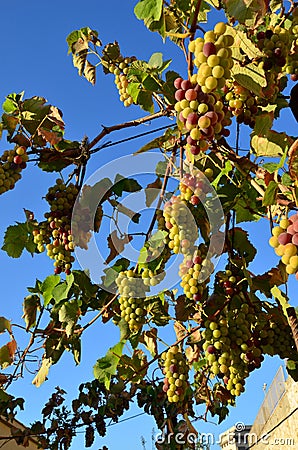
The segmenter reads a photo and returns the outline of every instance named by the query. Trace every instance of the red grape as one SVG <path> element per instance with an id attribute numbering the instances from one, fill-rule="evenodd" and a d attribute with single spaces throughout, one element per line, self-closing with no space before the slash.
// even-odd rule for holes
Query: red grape
<path id="1" fill-rule="evenodd" d="M 292 235 L 286 232 L 283 232 L 285 233 L 281 233 L 278 237 L 278 240 L 279 244 L 284 245 L 285 245 L 291 242 L 292 238 Z"/>

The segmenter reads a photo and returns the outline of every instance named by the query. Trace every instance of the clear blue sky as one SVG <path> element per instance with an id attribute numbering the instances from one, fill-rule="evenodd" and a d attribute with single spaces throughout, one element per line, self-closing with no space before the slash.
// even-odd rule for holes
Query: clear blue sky
<path id="1" fill-rule="evenodd" d="M 97 85 L 93 87 L 78 75 L 72 64 L 71 57 L 67 55 L 66 37 L 72 30 L 86 26 L 98 30 L 100 39 L 105 43 L 118 41 L 124 55 L 135 55 L 140 59 L 148 60 L 152 53 L 160 50 L 166 59 L 173 58 L 172 68 L 186 77 L 186 66 L 181 53 L 170 43 L 164 45 L 160 37 L 147 31 L 143 24 L 134 17 L 133 10 L 136 1 L 122 1 L 100 2 L 92 0 L 86 3 L 73 0 L 42 2 L 35 0 L 24 2 L 17 0 L 2 5 L 0 20 L 2 35 L 0 42 L 1 65 L 0 86 L 0 101 L 2 102 L 7 94 L 24 90 L 26 97 L 37 95 L 45 97 L 50 103 L 59 107 L 63 112 L 66 125 L 66 138 L 81 140 L 85 133 L 91 140 L 100 130 L 102 125 L 111 125 L 145 115 L 135 107 L 125 109 L 120 102 L 111 76 L 104 76 L 99 69 Z M 76 395 L 78 383 L 92 379 L 92 367 L 98 357 L 104 355 L 106 349 L 118 341 L 118 331 L 112 323 L 102 327 L 99 323 L 89 329 L 83 339 L 82 364 L 78 367 L 74 366 L 71 355 L 65 355 L 60 363 L 51 369 L 49 381 L 37 390 L 31 383 L 32 375 L 28 374 L 13 386 L 11 392 L 27 399 L 25 412 L 19 415 L 20 420 L 29 423 L 35 419 L 54 387 L 58 385 L 67 391 L 70 399 Z M 52 263 L 43 255 L 32 258 L 26 253 L 18 260 L 9 259 L 4 252 L 0 250 L 1 282 L 1 305 L 0 314 L 19 324 L 22 313 L 22 301 L 26 293 L 26 286 L 32 286 L 37 278 L 42 279 L 52 272 Z M 56 176 L 39 172 L 36 167 L 29 167 L 15 190 L 0 197 L 1 218 L 0 223 L 0 241 L 7 226 L 16 221 L 23 221 L 23 207 L 35 211 L 40 221 L 46 204 L 40 199 Z M 281 362 L 278 358 L 266 358 L 262 368 L 254 372 L 248 381 L 246 393 L 239 398 L 237 407 L 231 410 L 229 418 L 219 427 L 210 424 L 196 423 L 198 431 L 213 432 L 217 435 L 238 421 L 251 424 L 263 398 L 262 383 L 269 384 Z M 95 447 L 101 447 L 104 443 L 110 449 L 141 450 L 140 436 L 144 436 L 147 442 L 147 450 L 151 450 L 151 432 L 155 425 L 151 419 L 145 415 L 111 427 L 105 439 L 97 439 Z M 251 269 L 261 273 L 274 265 L 277 259 L 267 243 L 270 230 L 265 220 L 263 224 L 254 224 L 248 228 L 259 253 Z M 95 156 L 88 168 L 88 175 L 112 159 L 136 150 L 145 143 L 145 138 L 104 150 Z M 293 133 L 297 124 L 289 111 L 283 111 L 276 125 L 277 130 Z M 110 136 L 114 141 L 133 134 L 131 130 Z M 83 448 L 82 440 L 79 436 L 73 443 L 72 449 Z M 247 134 L 242 133 L 240 145 L 244 148 L 248 148 Z M 16 330 L 16 337 L 21 347 L 24 343 L 23 334 Z M 141 411 L 134 407 L 123 417 L 128 417 Z M 0 144 L 1 152 L 9 147 L 3 138 Z M 290 294 L 295 292 L 295 283 L 290 282 Z M 156 127 L 164 125 L 163 120 L 155 122 Z M 138 131 L 147 131 L 148 127 L 143 125 Z M 215 16 L 210 23 L 214 24 Z"/>

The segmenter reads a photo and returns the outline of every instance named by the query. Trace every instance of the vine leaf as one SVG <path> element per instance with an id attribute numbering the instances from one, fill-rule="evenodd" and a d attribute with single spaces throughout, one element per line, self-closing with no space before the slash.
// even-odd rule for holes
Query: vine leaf
<path id="1" fill-rule="evenodd" d="M 110 252 L 106 260 L 105 261 L 106 264 L 108 264 L 118 255 L 122 253 L 125 247 L 125 245 L 131 241 L 133 237 L 125 234 L 123 238 L 119 238 L 117 235 L 117 231 L 115 229 L 108 237 L 107 239 Z"/>
<path id="2" fill-rule="evenodd" d="M 2 316 L 0 318 L 0 334 L 1 334 L 6 331 L 11 332 L 11 321 Z"/>
<path id="3" fill-rule="evenodd" d="M 223 0 L 223 5 L 227 15 L 233 18 L 243 24 L 249 27 L 255 27 L 264 20 L 263 19 L 267 13 L 269 5 L 269 0 Z"/>
<path id="4" fill-rule="evenodd" d="M 95 85 L 96 81 L 96 67 L 88 61 L 87 60 L 85 66 L 84 71 L 84 75 L 87 80 L 88 81 L 93 85 Z"/>
<path id="5" fill-rule="evenodd" d="M 275 157 L 279 157 L 283 155 L 287 146 L 291 145 L 293 140 L 283 132 L 280 133 L 273 130 L 269 130 L 265 135 L 261 136 L 254 132 L 252 132 L 251 137 L 251 147 L 257 156 Z"/>
<path id="6" fill-rule="evenodd" d="M 68 296 L 70 289 L 71 289 L 74 282 L 74 276 L 71 272 L 71 274 L 66 276 L 66 280 L 58 284 L 53 288 L 52 293 L 53 299 L 54 299 L 56 303 L 58 303 L 62 300 L 66 299 Z"/>
<path id="7" fill-rule="evenodd" d="M 141 338 L 140 342 L 143 342 L 148 350 L 153 357 L 158 353 L 157 342 L 157 330 L 156 328 L 152 328 L 152 329 L 143 332 Z"/>
<path id="8" fill-rule="evenodd" d="M 23 304 L 23 315 L 22 317 L 25 321 L 26 327 L 26 331 L 27 331 L 33 326 L 35 326 L 36 322 L 37 311 L 40 309 L 40 299 L 38 295 L 30 295 L 26 297 L 25 298 Z"/>
<path id="9" fill-rule="evenodd" d="M 140 191 L 143 187 L 134 179 L 130 178 L 126 178 L 122 176 L 118 173 L 115 178 L 114 183 L 111 189 L 117 196 L 121 197 L 124 191 L 125 192 L 130 192 L 128 193 Z"/>
<path id="10" fill-rule="evenodd" d="M 149 183 L 145 189 L 146 202 L 146 206 L 148 207 L 152 206 L 151 205 L 158 196 L 160 194 L 160 190 L 162 186 L 162 183 L 160 177 L 157 177 L 155 181 L 151 183 Z"/>
<path id="11" fill-rule="evenodd" d="M 42 364 L 38 372 L 32 382 L 32 384 L 36 386 L 36 387 L 40 387 L 46 380 L 49 372 L 49 370 L 52 364 L 52 359 L 50 358 L 44 358 L 42 362 Z"/>
<path id="12" fill-rule="evenodd" d="M 21 223 L 17 222 L 17 225 L 13 225 L 8 227 L 5 233 L 4 239 L 4 243 L 2 248 L 10 257 L 15 258 L 19 258 L 21 255 L 24 249 L 27 249 L 31 254 L 35 252 L 36 246 L 33 241 L 33 237 L 32 233 L 34 226 L 31 222 Z"/>
<path id="13" fill-rule="evenodd" d="M 162 12 L 163 0 L 140 0 L 136 5 L 134 9 L 134 12 L 136 16 L 139 20 L 152 21 L 158 21 L 161 17 Z"/>
<path id="14" fill-rule="evenodd" d="M 17 344 L 15 340 L 13 338 L 11 341 L 4 345 L 0 348 L 0 366 L 3 370 L 9 366 L 13 363 L 15 353 L 17 348 Z"/>
<path id="15" fill-rule="evenodd" d="M 106 389 L 109 389 L 112 375 L 115 375 L 120 358 L 122 354 L 125 343 L 125 341 L 121 341 L 114 346 L 110 348 L 105 356 L 97 360 L 96 364 L 94 366 L 93 371 L 94 377 L 105 384 Z"/>
<path id="16" fill-rule="evenodd" d="M 47 277 L 46 278 L 41 285 L 41 293 L 44 299 L 44 306 L 47 306 L 52 298 L 53 298 L 53 290 L 60 282 L 60 276 L 58 275 L 51 275 Z"/>
<path id="17" fill-rule="evenodd" d="M 252 262 L 257 252 L 256 248 L 255 248 L 249 240 L 248 236 L 248 232 L 239 227 L 236 227 L 232 229 L 228 232 L 229 239 L 233 245 L 234 250 L 236 250 L 239 255 L 245 259 L 247 263 Z"/>
<path id="18" fill-rule="evenodd" d="M 272 180 L 271 180 L 268 185 L 265 192 L 262 202 L 263 206 L 270 206 L 276 204 L 276 200 L 278 191 L 278 183 Z"/>
<path id="19" fill-rule="evenodd" d="M 289 173 L 292 180 L 297 181 L 298 179 L 298 138 L 292 145 L 289 150 L 288 157 L 289 155 L 288 165 L 289 169 Z"/>
<path id="20" fill-rule="evenodd" d="M 59 321 L 63 323 L 64 326 L 65 324 L 65 329 L 67 337 L 70 337 L 73 331 L 73 329 L 80 315 L 80 311 L 77 300 L 73 300 L 63 304 L 59 310 Z"/>

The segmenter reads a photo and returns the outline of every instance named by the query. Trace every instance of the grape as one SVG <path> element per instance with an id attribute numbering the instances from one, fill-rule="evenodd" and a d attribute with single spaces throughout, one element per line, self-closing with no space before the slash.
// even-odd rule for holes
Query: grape
<path id="1" fill-rule="evenodd" d="M 288 233 L 284 232 L 279 235 L 277 239 L 279 244 L 284 245 L 285 245 L 291 242 L 292 238 L 292 235 Z"/>
<path id="2" fill-rule="evenodd" d="M 188 381 L 188 373 L 189 369 L 187 363 L 183 354 L 177 346 L 173 346 L 166 352 L 162 353 L 162 364 L 164 368 L 163 371 L 165 375 L 163 389 L 167 394 L 168 401 L 172 403 L 182 404 L 185 398 L 186 394 L 186 390 L 189 384 Z"/>
<path id="3" fill-rule="evenodd" d="M 26 148 L 22 146 L 17 146 L 11 150 L 7 150 L 2 154 L 0 164 L 0 195 L 14 188 L 16 182 L 22 178 L 21 171 L 27 167 L 28 156 L 26 152 Z"/>
<path id="4" fill-rule="evenodd" d="M 57 179 L 55 185 L 49 188 L 46 198 L 50 206 L 50 211 L 44 215 L 47 220 L 40 223 L 37 228 L 32 231 L 33 239 L 36 244 L 39 252 L 47 251 L 47 255 L 54 260 L 54 272 L 57 274 L 63 271 L 67 274 L 70 274 L 72 264 L 75 260 L 71 253 L 74 251 L 75 245 L 71 228 L 72 209 L 78 194 L 78 189 L 75 185 L 71 183 L 67 186 L 64 184 L 62 179 Z M 78 227 L 79 223 L 74 219 L 74 224 L 77 228 L 75 233 L 78 245 L 84 248 L 91 237 L 90 230 L 90 214 L 89 210 L 80 208 L 80 204 L 77 209 L 77 213 L 84 226 Z M 83 230 L 87 226 L 89 230 Z"/>
<path id="5" fill-rule="evenodd" d="M 203 53 L 207 58 L 211 55 L 215 55 L 216 53 L 216 47 L 214 43 L 210 42 L 206 42 L 203 47 Z"/>
<path id="6" fill-rule="evenodd" d="M 297 246 L 298 246 L 298 233 L 297 233 L 293 235 L 292 238 L 292 243 Z"/>

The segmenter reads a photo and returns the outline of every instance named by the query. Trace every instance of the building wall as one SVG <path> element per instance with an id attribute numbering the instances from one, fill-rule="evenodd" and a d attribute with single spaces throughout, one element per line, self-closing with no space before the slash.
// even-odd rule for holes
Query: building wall
<path id="1" fill-rule="evenodd" d="M 251 429 L 250 436 L 250 448 L 254 450 L 291 450 L 298 449 L 298 382 L 294 382 L 290 375 L 284 384 L 285 389 L 275 408 L 264 423 L 257 418 L 261 416 L 263 404 Z M 256 441 L 256 437 L 260 438 L 274 428 L 277 427 L 270 434 L 256 444 L 252 446 Z M 290 415 L 293 411 L 293 413 L 289 418 L 285 418 Z"/>
<path id="2" fill-rule="evenodd" d="M 14 423 L 8 422 L 0 417 L 0 437 L 10 436 L 11 434 L 11 428 L 14 427 L 22 429 L 24 429 L 24 427 L 21 423 L 14 421 Z M 0 443 L 1 450 L 20 450 L 26 447 L 20 445 L 18 445 L 14 439 L 10 439 L 6 441 L 2 439 L 1 438 Z M 34 440 L 34 439 L 29 438 L 28 445 L 25 449 L 31 450 L 35 450 L 38 448 L 37 444 Z"/>

